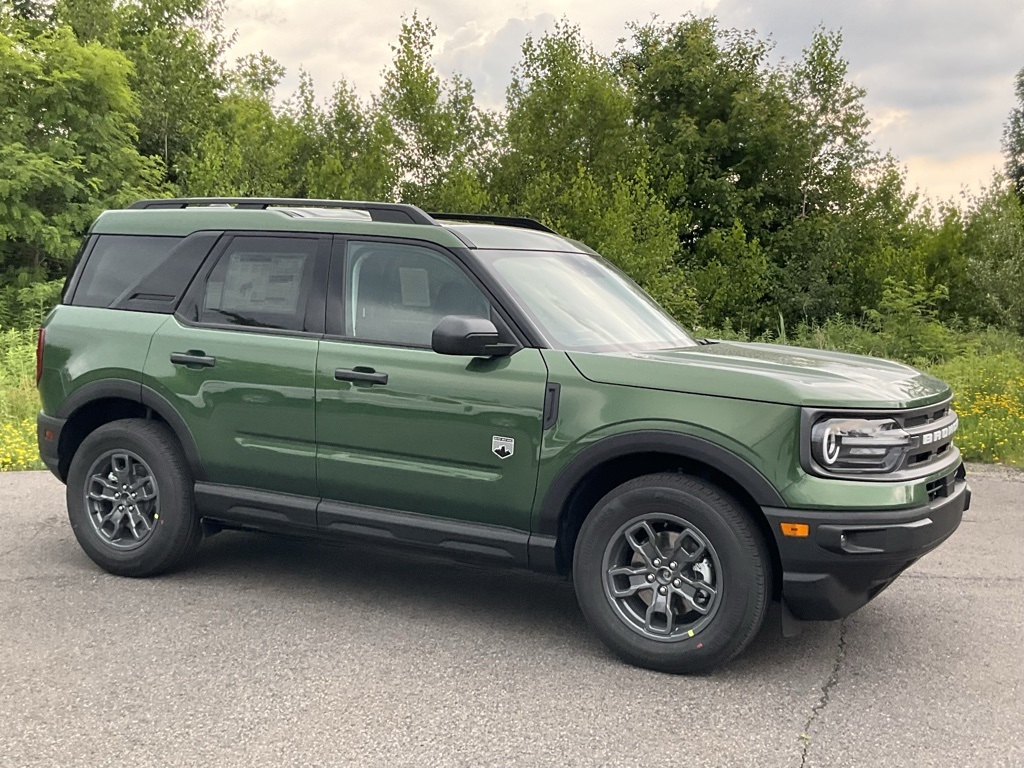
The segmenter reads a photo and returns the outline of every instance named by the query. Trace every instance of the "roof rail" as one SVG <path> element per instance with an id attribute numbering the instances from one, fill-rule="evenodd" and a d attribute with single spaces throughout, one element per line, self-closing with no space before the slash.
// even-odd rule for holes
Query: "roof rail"
<path id="1" fill-rule="evenodd" d="M 545 225 L 533 219 L 522 217 L 513 217 L 479 214 L 433 213 L 428 214 L 432 219 L 440 221 L 461 221 L 469 223 L 488 223 L 520 228 L 554 234 L 559 234 Z"/>
<path id="2" fill-rule="evenodd" d="M 365 211 L 370 215 L 371 220 L 379 222 L 402 223 L 433 225 L 438 224 L 429 215 L 414 205 L 399 203 L 283 198 L 211 197 L 207 198 L 174 198 L 141 200 L 131 205 L 129 209 L 180 209 L 196 206 L 232 206 L 236 209 L 265 209 L 269 207 L 296 207 L 345 209 Z"/>

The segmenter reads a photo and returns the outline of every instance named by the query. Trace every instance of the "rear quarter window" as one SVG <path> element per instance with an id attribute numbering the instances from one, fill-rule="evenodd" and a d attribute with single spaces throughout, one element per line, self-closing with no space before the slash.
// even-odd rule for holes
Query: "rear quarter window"
<path id="1" fill-rule="evenodd" d="M 102 235 L 97 238 L 82 270 L 81 277 L 74 291 L 71 303 L 78 306 L 110 307 L 130 288 L 135 285 L 161 262 L 182 239 L 178 237 L 122 235 Z"/>

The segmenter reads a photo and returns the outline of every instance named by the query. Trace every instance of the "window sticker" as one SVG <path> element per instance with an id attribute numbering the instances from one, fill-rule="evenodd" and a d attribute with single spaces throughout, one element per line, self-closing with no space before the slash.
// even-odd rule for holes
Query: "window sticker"
<path id="1" fill-rule="evenodd" d="M 418 268 L 400 267 L 398 271 L 401 284 L 402 302 L 403 306 L 422 307 L 430 307 L 430 299 L 428 273 L 426 269 Z"/>
<path id="2" fill-rule="evenodd" d="M 303 254 L 282 254 L 234 253 L 230 257 L 220 299 L 219 310 L 231 312 L 265 312 L 283 314 L 294 314 L 297 310 L 303 270 L 307 256 Z"/>

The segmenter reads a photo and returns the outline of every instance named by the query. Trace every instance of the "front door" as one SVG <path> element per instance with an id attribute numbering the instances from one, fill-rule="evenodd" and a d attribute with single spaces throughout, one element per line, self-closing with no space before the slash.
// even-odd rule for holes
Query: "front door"
<path id="1" fill-rule="evenodd" d="M 529 530 L 530 514 L 536 484 L 547 370 L 538 349 L 524 348 L 505 358 L 485 359 L 439 355 L 429 348 L 433 329 L 446 314 L 490 317 L 501 328 L 508 329 L 482 288 L 449 253 L 429 247 L 391 242 L 352 241 L 335 251 L 330 290 L 343 292 L 343 300 L 328 296 L 327 338 L 320 342 L 316 379 L 317 468 L 320 491 L 325 501 L 320 514 L 321 529 L 331 529 L 331 501 Z"/>

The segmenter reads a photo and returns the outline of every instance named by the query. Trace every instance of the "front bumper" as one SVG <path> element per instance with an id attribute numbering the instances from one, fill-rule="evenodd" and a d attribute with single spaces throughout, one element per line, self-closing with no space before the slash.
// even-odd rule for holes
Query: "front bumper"
<path id="1" fill-rule="evenodd" d="M 951 535 L 961 523 L 963 512 L 970 507 L 971 492 L 965 478 L 965 469 L 961 464 L 950 480 L 926 506 L 888 511 L 815 511 L 774 508 L 764 508 L 777 543 L 783 572 L 782 597 L 791 613 L 802 620 L 835 620 L 847 616 L 867 603 L 893 582 L 900 573 Z M 784 536 L 782 532 L 782 523 L 807 525 L 807 537 Z"/>
<path id="2" fill-rule="evenodd" d="M 61 433 L 67 420 L 49 416 L 41 411 L 37 417 L 37 440 L 40 457 L 46 467 L 59 479 L 63 482 L 59 468 L 59 446 Z"/>

